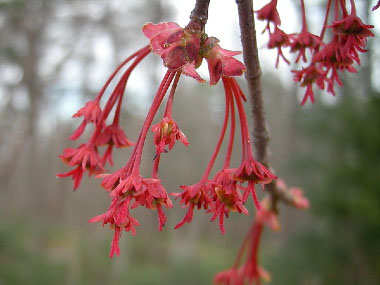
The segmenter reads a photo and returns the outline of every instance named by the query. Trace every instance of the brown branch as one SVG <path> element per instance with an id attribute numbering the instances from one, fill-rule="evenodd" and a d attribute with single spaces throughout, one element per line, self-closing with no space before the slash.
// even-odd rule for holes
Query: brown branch
<path id="1" fill-rule="evenodd" d="M 186 28 L 190 30 L 197 31 L 203 31 L 208 19 L 208 9 L 210 0 L 196 0 L 196 2 L 195 7 L 191 13 L 190 17 L 190 21 Z"/>
<path id="2" fill-rule="evenodd" d="M 239 16 L 239 22 L 241 34 L 241 39 L 243 50 L 243 58 L 247 69 L 245 76 L 248 86 L 248 92 L 252 107 L 253 127 L 253 137 L 255 149 L 255 155 L 257 160 L 268 167 L 269 167 L 269 141 L 270 137 L 264 109 L 264 102 L 261 83 L 261 69 L 258 54 L 253 6 L 252 0 L 236 0 Z M 271 193 L 272 207 L 273 210 L 277 211 L 277 202 L 282 196 L 276 188 L 275 182 L 273 182 L 265 188 Z"/>

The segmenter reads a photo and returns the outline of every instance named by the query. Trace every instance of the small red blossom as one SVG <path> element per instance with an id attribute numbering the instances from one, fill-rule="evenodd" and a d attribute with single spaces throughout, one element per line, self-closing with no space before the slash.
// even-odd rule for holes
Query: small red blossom
<path id="1" fill-rule="evenodd" d="M 244 73 L 246 69 L 244 64 L 232 57 L 241 53 L 241 52 L 225 50 L 218 45 L 218 40 L 215 38 L 208 38 L 205 45 L 210 47 L 208 51 L 204 54 L 207 61 L 210 77 L 210 85 L 215 85 L 219 80 L 222 76 L 225 77 L 240 76 Z"/>
<path id="2" fill-rule="evenodd" d="M 268 184 L 272 182 L 272 180 L 277 179 L 277 177 L 272 173 L 264 166 L 260 163 L 254 160 L 252 156 L 243 161 L 240 166 L 236 169 L 235 175 L 235 179 L 242 182 L 247 181 L 253 181 L 254 183 L 261 184 Z"/>
<path id="3" fill-rule="evenodd" d="M 75 118 L 83 116 L 83 121 L 70 137 L 71 140 L 75 140 L 79 138 L 84 131 L 87 124 L 91 123 L 95 123 L 95 124 L 99 121 L 102 112 L 99 106 L 99 100 L 96 98 L 97 99 L 87 102 L 85 106 L 78 110 L 72 117 Z"/>
<path id="4" fill-rule="evenodd" d="M 167 208 L 172 208 L 172 202 L 168 196 L 167 192 L 163 186 L 160 181 L 153 180 L 151 179 L 150 183 L 146 185 L 145 191 L 138 195 L 134 197 L 135 201 L 134 205 L 132 205 L 132 208 L 139 206 L 139 205 L 144 206 L 148 209 L 156 209 L 158 213 L 158 222 L 159 220 L 158 229 L 161 232 L 166 223 L 166 217 L 161 207 L 164 206 Z"/>
<path id="5" fill-rule="evenodd" d="M 306 68 L 304 68 L 300 70 L 291 70 L 294 74 L 294 81 L 299 82 L 301 87 L 306 87 L 306 89 L 301 105 L 304 105 L 309 99 L 313 104 L 315 101 L 314 94 L 312 86 L 315 82 L 320 89 L 324 89 L 326 77 L 326 73 L 316 66 L 316 64 L 312 64 Z"/>
<path id="6" fill-rule="evenodd" d="M 344 36 L 348 36 L 353 35 L 362 38 L 372 37 L 375 35 L 369 30 L 374 28 L 374 26 L 372 25 L 368 25 L 364 24 L 360 18 L 354 14 L 351 14 L 338 21 L 334 21 L 328 28 L 332 28 L 333 32 L 338 35 Z"/>
<path id="7" fill-rule="evenodd" d="M 277 26 L 281 25 L 281 22 L 279 14 L 276 7 L 277 7 L 277 0 L 271 0 L 270 2 L 260 9 L 261 10 L 256 11 L 258 19 L 261 20 L 266 21 L 268 22 L 266 27 L 264 31 L 267 29 L 269 30 L 269 24 L 270 22 Z"/>
<path id="8" fill-rule="evenodd" d="M 290 52 L 294 52 L 292 53 L 298 52 L 298 57 L 297 55 L 296 62 L 298 62 L 302 58 L 303 61 L 306 62 L 306 51 L 308 48 L 311 52 L 314 50 L 318 49 L 318 48 L 322 43 L 319 37 L 309 32 L 305 29 L 303 29 L 300 33 L 296 34 L 290 34 Z"/>
<path id="9" fill-rule="evenodd" d="M 161 56 L 166 66 L 171 69 L 177 69 L 188 63 L 194 62 L 198 58 L 200 49 L 200 37 L 188 30 L 182 28 L 176 24 L 168 22 L 169 23 L 162 23 L 156 24 L 148 23 L 144 25 L 143 32 L 150 40 L 150 44 L 153 52 Z"/>
<path id="10" fill-rule="evenodd" d="M 199 182 L 199 183 L 189 186 L 184 185 L 180 186 L 183 191 L 182 193 L 173 193 L 171 194 L 177 198 L 181 197 L 180 203 L 187 207 L 188 207 L 188 211 L 182 221 L 175 226 L 175 230 L 181 227 L 186 223 L 191 223 L 193 216 L 193 211 L 195 206 L 199 209 L 203 207 L 206 211 L 209 208 L 210 199 L 207 194 L 209 185 L 205 182 Z"/>
<path id="11" fill-rule="evenodd" d="M 109 161 L 110 165 L 113 165 L 112 154 L 113 147 L 122 148 L 123 148 L 135 145 L 132 141 L 128 140 L 124 132 L 120 127 L 118 124 L 113 123 L 109 126 L 107 126 L 97 138 L 96 141 L 96 145 L 100 146 L 107 145 L 109 146 L 107 148 L 103 155 L 103 163 L 105 164 L 107 160 Z"/>
<path id="12" fill-rule="evenodd" d="M 128 174 L 125 168 L 122 168 L 118 170 L 111 174 L 109 173 L 101 174 L 96 177 L 101 178 L 102 178 L 102 180 L 101 184 L 104 189 L 106 189 L 107 192 L 111 192 L 112 191 L 119 185 L 120 181 L 126 179 L 127 176 L 128 178 Z"/>
<path id="13" fill-rule="evenodd" d="M 137 196 L 143 193 L 147 188 L 151 184 L 159 182 L 159 180 L 158 179 L 150 178 L 144 178 L 138 173 L 132 173 L 124 179 L 121 179 L 118 184 L 115 188 L 111 193 L 110 195 L 113 197 L 120 196 Z"/>
<path id="14" fill-rule="evenodd" d="M 334 21 L 331 26 L 327 27 L 332 28 L 333 32 L 338 38 L 336 42 L 339 46 L 340 52 L 340 56 L 344 59 L 356 61 L 360 65 L 360 60 L 358 52 L 366 52 L 365 46 L 367 41 L 367 37 L 373 37 L 374 35 L 370 30 L 375 26 L 369 25 L 365 25 L 361 20 L 361 19 L 354 14 L 351 14 L 339 21 Z"/>
<path id="15" fill-rule="evenodd" d="M 111 124 L 104 129 L 102 133 L 98 136 L 96 141 L 96 145 L 100 146 L 107 145 L 113 145 L 117 147 L 118 148 L 122 148 L 129 147 L 134 145 L 134 143 L 127 138 L 124 132 L 120 127 L 118 124 Z"/>
<path id="16" fill-rule="evenodd" d="M 212 184 L 211 190 L 212 194 L 211 198 L 210 209 L 208 212 L 214 213 L 210 221 L 213 221 L 219 217 L 219 227 L 222 234 L 226 233 L 225 232 L 224 223 L 224 217 L 228 217 L 230 211 L 235 212 L 243 213 L 248 215 L 248 211 L 244 205 L 242 194 L 237 186 L 236 182 L 225 185 L 217 184 Z"/>
<path id="17" fill-rule="evenodd" d="M 177 124 L 174 120 L 169 117 L 164 117 L 160 122 L 152 126 L 152 132 L 154 132 L 154 144 L 156 148 L 156 153 L 159 154 L 165 151 L 165 146 L 168 145 L 170 151 L 174 146 L 175 142 L 178 140 L 182 142 L 186 146 L 190 145 L 185 135 L 179 129 Z"/>
<path id="18" fill-rule="evenodd" d="M 60 158 L 70 166 L 81 166 L 83 170 L 87 170 L 91 174 L 98 174 L 103 172 L 103 168 L 101 158 L 98 153 L 96 146 L 92 145 L 81 144 L 78 148 L 66 148 Z"/>
<path id="19" fill-rule="evenodd" d="M 267 45 L 268 49 L 272 49 L 276 48 L 277 52 L 276 67 L 278 67 L 280 57 L 288 64 L 290 64 L 289 60 L 286 59 L 282 51 L 282 48 L 285 47 L 290 46 L 291 41 L 290 43 L 289 35 L 277 27 L 274 30 L 274 32 L 269 34 L 269 41 Z"/>
<path id="20" fill-rule="evenodd" d="M 78 166 L 72 170 L 65 173 L 58 173 L 56 176 L 60 178 L 70 177 L 71 176 L 74 183 L 74 185 L 73 189 L 76 190 L 80 185 L 82 177 L 84 172 L 81 166 Z"/>
<path id="21" fill-rule="evenodd" d="M 353 66 L 353 59 L 343 52 L 340 46 L 336 37 L 328 44 L 324 45 L 320 51 L 314 55 L 313 60 L 314 62 L 318 62 L 326 75 L 326 81 L 328 85 L 327 89 L 331 94 L 335 95 L 334 86 L 336 81 L 338 85 L 342 86 L 343 84 L 338 75 L 338 70 L 352 72 L 356 72 L 356 70 Z"/>
<path id="22" fill-rule="evenodd" d="M 131 195 L 126 197 L 114 197 L 110 206 L 106 213 L 97 216 L 90 219 L 88 222 L 93 223 L 103 221 L 103 226 L 106 224 L 110 224 L 114 231 L 114 236 L 111 244 L 110 255 L 111 258 L 115 253 L 118 257 L 120 255 L 120 251 L 119 244 L 121 234 L 123 229 L 127 232 L 131 232 L 133 236 L 137 233 L 135 227 L 140 225 L 138 221 L 134 217 L 130 215 L 129 208 L 131 200 Z"/>
<path id="23" fill-rule="evenodd" d="M 78 148 L 66 148 L 63 153 L 63 154 L 59 156 L 65 163 L 72 167 L 78 167 L 74 170 L 70 171 L 66 173 L 57 174 L 57 177 L 66 177 L 71 176 L 74 181 L 74 190 L 79 187 L 83 172 L 87 171 L 90 177 L 93 174 L 99 174 L 104 172 L 102 159 L 98 153 L 96 145 L 81 144 Z"/>

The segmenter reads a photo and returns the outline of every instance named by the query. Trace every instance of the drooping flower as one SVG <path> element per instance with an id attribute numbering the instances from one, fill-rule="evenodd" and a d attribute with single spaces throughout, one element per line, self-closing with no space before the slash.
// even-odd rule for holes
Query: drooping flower
<path id="1" fill-rule="evenodd" d="M 290 34 L 290 52 L 294 52 L 292 53 L 298 52 L 298 57 L 297 55 L 296 62 L 298 62 L 301 58 L 305 62 L 307 61 L 306 56 L 306 50 L 308 49 L 312 52 L 317 49 L 322 43 L 319 37 L 311 33 L 306 30 L 302 30 L 300 33 L 296 34 Z"/>
<path id="2" fill-rule="evenodd" d="M 319 68 L 318 68 L 316 64 L 312 64 L 307 67 L 308 68 L 303 68 L 300 70 L 291 70 L 294 74 L 294 81 L 299 82 L 301 87 L 306 87 L 306 90 L 302 100 L 301 105 L 304 105 L 309 99 L 313 104 L 315 101 L 314 94 L 312 85 L 316 83 L 319 87 L 320 89 L 324 89 L 326 77 L 326 72 L 323 71 Z"/>
<path id="3" fill-rule="evenodd" d="M 154 132 L 154 144 L 156 148 L 156 152 L 157 154 L 165 152 L 165 146 L 168 145 L 170 151 L 178 139 L 180 141 L 186 146 L 190 145 L 186 137 L 178 127 L 175 121 L 171 118 L 165 117 L 158 123 L 152 126 L 152 132 Z"/>
<path id="4" fill-rule="evenodd" d="M 277 27 L 276 26 L 273 33 L 269 33 L 269 41 L 267 45 L 268 49 L 272 49 L 276 48 L 277 52 L 276 67 L 278 67 L 280 57 L 288 64 L 290 64 L 289 60 L 285 58 L 281 48 L 290 46 L 290 42 L 289 35 L 287 34 L 282 30 Z"/>
<path id="5" fill-rule="evenodd" d="M 111 165 L 113 165 L 112 154 L 113 147 L 122 148 L 129 147 L 134 145 L 134 143 L 127 138 L 124 132 L 120 127 L 118 124 L 114 123 L 105 128 L 99 135 L 96 141 L 96 145 L 101 146 L 107 145 L 107 148 L 103 156 L 103 161 L 104 163 L 108 160 Z"/>
<path id="6" fill-rule="evenodd" d="M 220 47 L 216 38 L 208 38 L 205 43 L 207 50 L 204 54 L 208 64 L 208 68 L 210 76 L 210 85 L 214 85 L 218 83 L 219 79 L 222 77 L 227 77 L 240 76 L 244 73 L 246 69 L 244 65 L 239 61 L 232 57 L 238 55 L 242 52 L 232 51 L 226 50 Z"/>
<path id="7" fill-rule="evenodd" d="M 161 56 L 164 62 L 164 65 L 171 69 L 177 69 L 188 63 L 196 61 L 199 56 L 200 46 L 200 36 L 186 29 L 184 29 L 172 22 L 162 23 L 156 24 L 148 23 L 144 25 L 143 30 L 144 35 L 150 39 L 150 44 L 153 52 Z"/>
<path id="8" fill-rule="evenodd" d="M 74 181 L 74 191 L 79 187 L 83 172 L 87 171 L 90 177 L 93 174 L 99 174 L 104 172 L 103 166 L 103 162 L 101 158 L 95 145 L 87 144 L 83 144 L 76 148 L 66 148 L 63 153 L 63 154 L 59 156 L 65 163 L 72 167 L 77 167 L 69 172 L 57 174 L 57 177 L 66 177 L 71 176 Z"/>
<path id="9" fill-rule="evenodd" d="M 195 207 L 199 209 L 203 208 L 206 210 L 208 209 L 210 201 L 208 194 L 208 189 L 209 185 L 205 182 L 201 181 L 198 183 L 190 186 L 182 185 L 180 189 L 185 190 L 181 193 L 173 193 L 171 194 L 177 198 L 181 198 L 180 203 L 189 208 L 182 221 L 175 226 L 175 230 L 181 227 L 186 223 L 192 223 L 193 213 Z"/>
<path id="10" fill-rule="evenodd" d="M 276 214 L 269 207 L 269 202 L 268 199 L 262 202 L 263 206 L 258 212 L 255 218 L 251 228 L 248 233 L 231 268 L 230 268 L 215 275 L 214 280 L 214 284 L 226 285 L 233 284 L 243 285 L 246 284 L 261 284 L 261 280 L 268 281 L 271 279 L 270 274 L 258 264 L 258 253 L 260 242 L 265 225 L 267 225 L 274 230 L 279 230 L 279 225 Z M 243 257 L 246 259 L 242 262 Z"/>
<path id="11" fill-rule="evenodd" d="M 137 233 L 135 227 L 140 225 L 138 221 L 131 214 L 130 216 L 129 208 L 131 200 L 131 195 L 126 197 L 114 197 L 110 206 L 106 213 L 97 216 L 90 219 L 88 222 L 93 223 L 102 221 L 103 225 L 107 224 L 111 224 L 112 228 L 114 231 L 114 236 L 111 245 L 110 254 L 112 258 L 115 253 L 119 257 L 120 253 L 119 243 L 122 231 L 131 232 L 133 236 Z"/>
<path id="12" fill-rule="evenodd" d="M 281 22 L 279 14 L 277 10 L 277 0 L 271 0 L 271 1 L 260 9 L 261 10 L 256 11 L 257 15 L 257 18 L 260 20 L 267 21 L 267 24 L 265 30 L 264 28 L 264 32 L 267 28 L 269 31 L 270 29 L 269 23 L 273 23 L 276 26 L 280 26 Z"/>
<path id="13" fill-rule="evenodd" d="M 134 145 L 134 143 L 129 140 L 125 134 L 125 133 L 120 127 L 118 124 L 112 124 L 108 126 L 103 130 L 103 131 L 98 137 L 96 141 L 97 146 L 109 145 L 113 145 L 117 147 L 118 148 L 122 148 L 129 147 Z"/>
<path id="14" fill-rule="evenodd" d="M 210 203 L 210 209 L 208 212 L 214 213 L 210 220 L 213 221 L 219 218 L 219 227 L 222 234 L 226 233 L 225 232 L 224 221 L 224 217 L 229 217 L 230 211 L 234 212 L 243 213 L 248 215 L 248 211 L 244 205 L 245 202 L 236 181 L 226 185 L 218 184 L 213 184 L 210 192 L 214 195 L 211 197 L 212 203 Z"/>
<path id="15" fill-rule="evenodd" d="M 83 117 L 83 121 L 70 137 L 71 140 L 75 140 L 77 139 L 81 136 L 85 129 L 87 124 L 92 123 L 96 124 L 99 120 L 102 112 L 99 106 L 99 101 L 100 100 L 96 99 L 86 103 L 86 105 L 77 111 L 72 117 L 75 118 L 84 116 Z"/>

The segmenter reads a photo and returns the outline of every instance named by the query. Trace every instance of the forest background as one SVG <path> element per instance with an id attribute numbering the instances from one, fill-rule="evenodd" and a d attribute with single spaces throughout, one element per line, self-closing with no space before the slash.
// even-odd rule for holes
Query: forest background
<path id="1" fill-rule="evenodd" d="M 162 233 L 156 230 L 156 216 L 142 211 L 135 214 L 141 223 L 136 237 L 125 235 L 121 242 L 122 256 L 111 259 L 107 256 L 112 233 L 94 224 L 88 224 L 87 220 L 106 209 L 109 202 L 97 181 L 84 180 L 80 189 L 73 194 L 70 180 L 55 179 L 55 173 L 68 170 L 57 157 L 69 143 L 67 138 L 80 121 L 69 119 L 74 112 L 96 94 L 113 68 L 127 55 L 148 42 L 140 31 L 144 22 L 176 21 L 185 26 L 193 4 L 180 4 L 176 1 L 26 0 L 0 0 L 0 284 L 210 284 L 215 273 L 229 267 L 254 216 L 232 215 L 226 222 L 227 233 L 222 237 L 215 223 L 210 224 L 208 216 L 201 212 L 195 214 L 194 222 L 178 230 L 172 229 L 185 212 L 179 207 L 168 211 L 168 224 Z M 375 30 L 376 36 L 367 43 L 369 51 L 364 56 L 358 73 L 344 77 L 345 84 L 335 97 L 321 93 L 315 105 L 299 106 L 302 93 L 293 82 L 289 70 L 295 68 L 281 64 L 279 70 L 274 69 L 275 55 L 264 48 L 259 50 L 263 67 L 263 85 L 267 114 L 271 131 L 271 163 L 280 177 L 289 185 L 302 187 L 311 203 L 310 209 L 305 212 L 280 207 L 281 232 L 265 232 L 260 258 L 264 267 L 271 272 L 273 284 L 380 284 L 380 182 L 378 178 L 380 167 L 380 117 L 379 48 L 379 31 Z M 220 129 L 224 106 L 221 86 L 195 85 L 191 78 L 180 80 L 175 110 L 177 120 L 190 142 L 190 148 L 178 146 L 162 160 L 161 175 L 169 192 L 176 192 L 180 184 L 192 184 L 204 169 Z M 131 78 L 126 101 L 123 125 L 131 140 L 136 137 L 163 70 L 159 58 L 150 56 Z M 236 17 L 230 17 L 235 1 L 211 1 L 206 32 L 219 38 L 226 49 L 241 50 Z M 375 1 L 359 0 L 358 5 L 362 18 L 373 24 L 377 14 L 368 14 Z M 321 20 L 319 9 L 325 1 L 309 1 L 310 25 Z M 298 27 L 300 19 L 295 14 L 291 22 L 283 24 L 285 31 L 290 32 Z M 298 2 L 288 0 L 278 9 L 291 12 Z M 153 145 L 147 144 L 146 167 L 150 165 L 154 152 Z M 128 157 L 124 152 L 116 161 L 116 166 L 122 164 Z M 258 45 L 263 47 L 267 39 L 263 36 Z M 259 9 L 266 1 L 256 1 Z"/>

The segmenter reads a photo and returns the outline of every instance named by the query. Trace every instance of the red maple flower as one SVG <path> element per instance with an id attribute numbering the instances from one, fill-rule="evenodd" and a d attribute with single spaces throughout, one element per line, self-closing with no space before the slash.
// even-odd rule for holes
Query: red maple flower
<path id="1" fill-rule="evenodd" d="M 232 267 L 215 275 L 213 283 L 223 285 L 236 284 L 240 285 L 249 284 L 261 284 L 261 280 L 268 281 L 271 279 L 270 274 L 258 264 L 258 251 L 265 224 L 275 231 L 279 230 L 280 225 L 279 225 L 276 213 L 269 209 L 268 199 L 263 201 L 263 207 L 259 210 L 251 227 L 239 251 L 239 253 Z M 245 257 L 244 263 L 240 265 L 242 261 L 243 257 Z"/>
<path id="2" fill-rule="evenodd" d="M 205 43 L 207 50 L 204 54 L 207 61 L 210 77 L 210 85 L 214 85 L 218 83 L 219 79 L 223 76 L 224 77 L 240 76 L 244 73 L 246 69 L 244 64 L 232 57 L 241 54 L 241 52 L 225 50 L 218 45 L 219 40 L 213 37 L 209 37 Z"/>
<path id="3" fill-rule="evenodd" d="M 93 174 L 99 174 L 104 172 L 102 159 L 98 153 L 97 147 L 95 145 L 87 144 L 83 144 L 76 148 L 66 148 L 63 153 L 63 154 L 59 156 L 65 163 L 72 167 L 77 167 L 74 170 L 64 173 L 57 174 L 57 177 L 66 177 L 71 176 L 74 181 L 74 190 L 79 187 L 83 172 L 87 171 L 90 177 Z"/>
<path id="4" fill-rule="evenodd" d="M 318 48 L 322 43 L 319 37 L 309 32 L 305 29 L 303 29 L 300 33 L 296 34 L 291 34 L 289 35 L 290 39 L 290 52 L 298 52 L 298 57 L 297 55 L 296 62 L 298 62 L 302 58 L 303 61 L 306 62 L 306 51 L 308 48 L 311 52 L 314 50 L 318 49 Z"/>
<path id="5" fill-rule="evenodd" d="M 135 227 L 140 225 L 137 219 L 130 215 L 129 208 L 131 200 L 131 195 L 126 197 L 114 197 L 110 206 L 106 213 L 91 218 L 88 222 L 93 223 L 103 221 L 103 226 L 110 223 L 114 231 L 114 236 L 111 244 L 110 255 L 111 258 L 115 253 L 118 257 L 120 254 L 119 242 L 123 228 L 127 232 L 131 232 L 133 236 L 137 233 Z"/>
<path id="6" fill-rule="evenodd" d="M 264 31 L 267 29 L 269 30 L 269 24 L 270 22 L 277 26 L 281 25 L 281 22 L 279 14 L 276 7 L 277 7 L 277 0 L 271 0 L 270 2 L 260 9 L 261 10 L 256 11 L 258 19 L 267 21 L 267 25 Z"/>
<path id="7" fill-rule="evenodd" d="M 170 151 L 174 145 L 177 140 L 181 141 L 185 146 L 190 145 L 185 135 L 179 129 L 177 124 L 174 120 L 169 117 L 164 117 L 160 122 L 152 126 L 152 132 L 154 132 L 154 144 L 156 148 L 156 153 L 159 154 L 165 152 L 165 146 L 168 145 Z"/>
<path id="8" fill-rule="evenodd" d="M 97 97 L 96 99 L 91 101 L 87 102 L 85 106 L 78 110 L 72 117 L 74 118 L 83 116 L 83 121 L 70 137 L 71 140 L 75 140 L 79 138 L 84 131 L 88 123 L 94 123 L 96 124 L 99 120 L 101 116 L 101 112 L 102 112 L 99 106 L 99 101 Z"/>
<path id="9" fill-rule="evenodd" d="M 225 232 L 224 223 L 224 217 L 229 217 L 229 211 L 241 213 L 248 215 L 248 211 L 244 205 L 243 197 L 237 185 L 236 181 L 224 185 L 220 184 L 212 184 L 210 191 L 212 194 L 211 198 L 210 209 L 208 212 L 214 213 L 210 220 L 213 221 L 219 217 L 219 227 L 222 234 L 226 233 Z"/>
<path id="10" fill-rule="evenodd" d="M 175 23 L 169 22 L 163 23 L 156 24 L 148 23 L 143 26 L 143 34 L 150 39 L 150 45 L 153 52 L 161 56 L 164 62 L 164 65 L 171 69 L 177 69 L 185 65 L 185 64 L 195 62 L 199 56 L 200 46 L 200 39 L 199 35 L 195 34 L 188 30 L 182 28 Z"/>
<path id="11" fill-rule="evenodd" d="M 82 177 L 84 172 L 81 166 L 78 166 L 72 170 L 65 173 L 58 173 L 56 176 L 60 178 L 70 177 L 71 176 L 74 183 L 74 190 L 76 190 L 80 185 Z"/>
<path id="12" fill-rule="evenodd" d="M 368 37 L 372 37 L 375 35 L 369 30 L 375 27 L 371 25 L 365 25 L 360 18 L 356 16 L 355 9 L 352 9 L 351 14 L 338 21 L 334 21 L 331 26 L 327 27 L 332 28 L 333 32 L 338 38 L 340 53 L 341 57 L 353 60 L 360 64 L 360 60 L 358 52 L 366 52 L 365 47 Z"/>
<path id="13" fill-rule="evenodd" d="M 302 68 L 301 70 L 291 70 L 294 74 L 294 81 L 299 82 L 301 87 L 306 87 L 306 89 L 301 105 L 303 105 L 310 99 L 313 104 L 315 102 L 313 89 L 312 87 L 315 82 L 318 85 L 320 89 L 324 89 L 326 77 L 326 72 L 324 72 L 313 63 L 306 68 Z"/>
<path id="14" fill-rule="evenodd" d="M 189 186 L 184 185 L 180 186 L 184 191 L 181 193 L 173 193 L 171 194 L 177 198 L 181 197 L 180 203 L 187 207 L 188 207 L 188 211 L 182 221 L 175 226 L 175 230 L 181 227 L 186 223 L 191 223 L 193 216 L 193 211 L 195 206 L 199 209 L 203 207 L 206 211 L 208 209 L 210 200 L 208 196 L 208 189 L 209 185 L 205 182 L 201 181 L 193 185 Z"/>
<path id="15" fill-rule="evenodd" d="M 276 67 L 278 67 L 280 57 L 288 64 L 290 64 L 289 60 L 287 60 L 283 54 L 282 49 L 284 47 L 290 46 L 290 42 L 289 35 L 277 27 L 276 26 L 273 33 L 269 33 L 269 41 L 267 45 L 268 49 L 272 49 L 276 48 L 277 52 Z"/>
<path id="16" fill-rule="evenodd" d="M 152 210 L 156 209 L 158 213 L 158 222 L 159 220 L 158 229 L 161 232 L 166 223 L 166 217 L 161 207 L 164 206 L 167 208 L 172 208 L 172 202 L 168 196 L 167 192 L 159 180 L 150 179 L 150 183 L 146 183 L 144 191 L 140 194 L 134 197 L 135 201 L 131 208 L 139 206 L 144 206 L 148 209 Z"/>
<path id="17" fill-rule="evenodd" d="M 118 124 L 112 124 L 108 126 L 107 126 L 97 138 L 96 143 L 96 145 L 100 146 L 107 145 L 113 145 L 117 147 L 118 148 L 122 148 L 129 147 L 134 145 L 134 143 L 129 140 L 128 139 L 123 131 Z"/>
<path id="18" fill-rule="evenodd" d="M 106 150 L 103 155 L 103 161 L 104 165 L 107 160 L 108 160 L 111 165 L 113 165 L 112 154 L 113 147 L 122 148 L 129 147 L 134 145 L 134 143 L 127 138 L 124 132 L 117 123 L 113 123 L 105 128 L 99 135 L 96 140 L 96 145 L 101 146 L 108 145 L 107 149 Z"/>
<path id="19" fill-rule="evenodd" d="M 324 45 L 321 50 L 314 55 L 313 60 L 315 62 L 320 63 L 320 67 L 326 75 L 326 81 L 328 85 L 327 89 L 331 94 L 335 95 L 334 86 L 335 82 L 342 87 L 343 84 L 338 75 L 338 70 L 343 71 L 345 70 L 349 72 L 356 72 L 356 69 L 352 66 L 354 62 L 352 58 L 347 56 L 342 50 L 337 37 L 335 36 L 332 41 L 328 44 Z"/>

